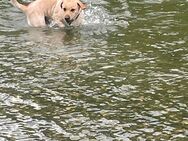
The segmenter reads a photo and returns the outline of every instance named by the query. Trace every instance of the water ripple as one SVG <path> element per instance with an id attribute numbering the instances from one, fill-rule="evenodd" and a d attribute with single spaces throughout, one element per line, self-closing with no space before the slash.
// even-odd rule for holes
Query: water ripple
<path id="1" fill-rule="evenodd" d="M 112 1 L 94 1 L 86 0 L 89 5 L 86 11 L 86 20 L 83 26 L 76 28 L 37 28 L 28 27 L 25 20 L 24 14 L 19 11 L 6 1 L 2 1 L 0 5 L 0 17 L 1 21 L 0 34 L 0 121 L 0 140 L 93 140 L 186 140 L 188 133 L 187 126 L 188 122 L 187 115 L 188 111 L 187 106 L 187 82 L 188 77 L 187 66 L 187 32 L 186 15 L 187 3 L 184 1 L 153 0 L 131 1 L 122 0 Z"/>

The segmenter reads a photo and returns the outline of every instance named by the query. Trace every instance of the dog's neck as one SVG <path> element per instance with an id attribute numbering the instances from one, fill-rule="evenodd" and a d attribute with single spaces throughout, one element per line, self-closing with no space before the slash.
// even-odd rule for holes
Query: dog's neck
<path id="1" fill-rule="evenodd" d="M 52 0 L 53 2 L 53 3 L 51 7 L 51 9 L 50 7 L 48 12 L 47 10 L 47 14 L 49 15 L 46 15 L 52 17 L 55 11 L 55 10 L 60 4 L 62 0 Z"/>
<path id="2" fill-rule="evenodd" d="M 80 13 L 76 16 L 75 20 L 77 20 L 80 15 Z"/>
<path id="3" fill-rule="evenodd" d="M 78 13 L 75 17 L 73 22 L 77 20 L 79 18 L 82 11 L 81 7 L 80 9 L 79 7 Z"/>

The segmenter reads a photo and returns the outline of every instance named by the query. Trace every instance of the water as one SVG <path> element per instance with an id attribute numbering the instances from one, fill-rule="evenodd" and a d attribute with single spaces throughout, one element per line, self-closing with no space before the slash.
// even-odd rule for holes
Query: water
<path id="1" fill-rule="evenodd" d="M 0 140 L 5 141 L 18 140 L 22 141 L 41 140 L 80 140 L 84 141 L 91 140 L 107 141 L 114 140 L 121 140 L 125 141 L 134 140 L 142 141 L 147 140 L 179 140 L 183 141 L 188 139 L 188 110 L 187 105 L 188 97 L 188 50 L 187 46 L 188 34 L 187 14 L 188 4 L 186 0 L 146 0 L 86 1 L 89 5 L 83 26 L 76 28 L 65 29 L 51 28 L 34 28 L 28 27 L 23 14 L 13 7 L 6 0 L 0 0 L 0 54 Z"/>

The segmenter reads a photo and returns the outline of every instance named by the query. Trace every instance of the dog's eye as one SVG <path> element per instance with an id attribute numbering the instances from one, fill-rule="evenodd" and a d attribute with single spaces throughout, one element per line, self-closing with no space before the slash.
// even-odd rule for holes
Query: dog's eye
<path id="1" fill-rule="evenodd" d="M 71 9 L 71 12 L 74 12 L 75 10 L 76 9 Z"/>
<path id="2" fill-rule="evenodd" d="M 63 8 L 64 11 L 66 11 L 66 8 Z"/>

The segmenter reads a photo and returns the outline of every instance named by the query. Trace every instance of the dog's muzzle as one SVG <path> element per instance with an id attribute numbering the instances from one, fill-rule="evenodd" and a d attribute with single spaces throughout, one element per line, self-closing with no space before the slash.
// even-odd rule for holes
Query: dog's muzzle
<path id="1" fill-rule="evenodd" d="M 68 25 L 69 25 L 74 21 L 72 20 L 71 20 L 70 16 L 66 15 L 68 16 L 65 16 L 65 20 Z"/>

